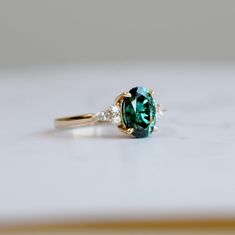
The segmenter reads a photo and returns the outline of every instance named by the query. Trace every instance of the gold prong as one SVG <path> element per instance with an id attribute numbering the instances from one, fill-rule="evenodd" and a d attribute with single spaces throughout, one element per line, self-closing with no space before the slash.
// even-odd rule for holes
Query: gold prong
<path id="1" fill-rule="evenodd" d="M 149 90 L 150 95 L 153 96 L 154 94 L 154 90 L 150 89 L 152 90 Z"/>
<path id="2" fill-rule="evenodd" d="M 116 103 L 122 100 L 123 98 L 128 97 L 130 98 L 131 97 L 131 93 L 127 92 L 124 92 L 121 94 L 117 97 L 116 97 L 115 101 Z"/>
<path id="3" fill-rule="evenodd" d="M 122 124 L 118 126 L 119 130 L 126 134 L 132 135 L 131 134 L 133 133 L 134 129 L 135 128 L 128 128 L 128 129 L 125 127 L 126 126 Z"/>
<path id="4" fill-rule="evenodd" d="M 132 134 L 134 130 L 134 128 L 129 128 L 129 130 L 128 128 L 126 132 L 129 134 Z"/>
<path id="5" fill-rule="evenodd" d="M 132 96 L 131 93 L 127 92 L 124 92 L 123 95 L 125 97 L 129 97 L 130 98 Z"/>

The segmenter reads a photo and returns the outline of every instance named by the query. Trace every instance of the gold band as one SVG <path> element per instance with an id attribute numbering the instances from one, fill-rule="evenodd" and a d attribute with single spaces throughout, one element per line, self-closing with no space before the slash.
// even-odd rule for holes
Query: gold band
<path id="1" fill-rule="evenodd" d="M 89 113 L 88 114 L 84 114 L 75 116 L 64 117 L 56 119 L 55 120 L 55 127 L 58 128 L 68 128 L 77 127 L 81 126 L 94 125 L 98 120 L 95 115 L 96 114 Z"/>
<path id="2" fill-rule="evenodd" d="M 61 118 L 55 119 L 55 127 L 58 128 L 70 128 L 84 126 L 88 126 L 96 124 L 98 122 L 111 122 L 113 121 L 109 118 L 105 118 L 106 114 L 110 115 L 109 111 L 111 110 L 105 110 L 107 111 L 103 111 L 96 113 L 90 113 L 74 116 L 63 117 Z M 120 109 L 121 104 L 124 98 L 125 97 L 129 97 L 132 95 L 131 94 L 127 92 L 124 92 L 118 96 L 115 101 L 115 106 L 119 108 L 116 109 Z M 117 126 L 123 131 L 129 133 L 124 127 L 123 129 L 123 124 L 122 126 L 121 124 Z M 112 114 L 111 115 L 113 117 L 115 117 L 115 114 Z M 117 115 L 119 115 L 119 113 L 116 114 Z"/>

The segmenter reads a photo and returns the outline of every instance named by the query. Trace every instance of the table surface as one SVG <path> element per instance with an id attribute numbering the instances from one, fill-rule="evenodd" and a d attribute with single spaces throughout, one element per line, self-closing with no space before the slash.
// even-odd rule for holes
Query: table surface
<path id="1" fill-rule="evenodd" d="M 0 136 L 0 224 L 15 221 L 69 218 L 82 219 L 150 218 L 228 216 L 235 217 L 235 68 L 234 64 L 178 65 L 149 64 L 104 65 L 79 65 L 49 68 L 20 69 L 16 70 L 0 70 L 0 105 L 1 109 Z M 116 96 L 137 85 L 142 85 L 154 89 L 158 101 L 168 108 L 166 115 L 160 120 L 158 133 L 154 133 L 151 137 L 143 139 L 130 138 L 120 132 L 113 126 L 88 127 L 66 131 L 55 131 L 53 127 L 53 118 L 61 116 L 100 111 L 112 104 Z"/>

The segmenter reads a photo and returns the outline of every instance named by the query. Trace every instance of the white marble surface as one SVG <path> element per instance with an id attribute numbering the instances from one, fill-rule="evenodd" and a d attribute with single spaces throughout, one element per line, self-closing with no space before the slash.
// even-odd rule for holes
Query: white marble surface
<path id="1" fill-rule="evenodd" d="M 201 66 L 183 65 L 149 65 L 139 64 L 120 66 L 103 65 L 97 66 L 75 66 L 59 68 L 6 71 L 0 70 L 0 191 L 0 223 L 32 219 L 87 218 L 150 217 L 162 218 L 166 216 L 235 216 L 235 65 L 205 65 Z M 127 138 L 114 127 L 82 128 L 72 132 L 54 132 L 53 127 L 53 119 L 60 116 L 99 111 L 112 103 L 116 95 L 136 85 L 142 85 L 154 89 L 159 101 L 170 109 L 160 123 L 160 132 L 145 139 Z"/>

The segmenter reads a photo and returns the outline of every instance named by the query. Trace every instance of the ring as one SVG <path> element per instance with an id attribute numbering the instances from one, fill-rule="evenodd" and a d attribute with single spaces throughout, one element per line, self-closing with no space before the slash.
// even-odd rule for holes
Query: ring
<path id="1" fill-rule="evenodd" d="M 154 131 L 158 130 L 158 125 L 159 119 L 163 114 L 163 112 L 167 110 L 161 105 L 153 98 L 154 92 L 144 87 L 139 86 L 133 88 L 128 92 L 124 92 L 118 96 L 115 100 L 115 104 L 111 106 L 104 111 L 99 112 L 95 113 L 91 113 L 74 116 L 66 117 L 55 119 L 55 128 L 66 128 L 86 126 L 97 124 L 103 122 L 108 122 L 118 127 L 119 130 L 125 133 L 133 136 L 137 138 L 147 137 Z"/>

